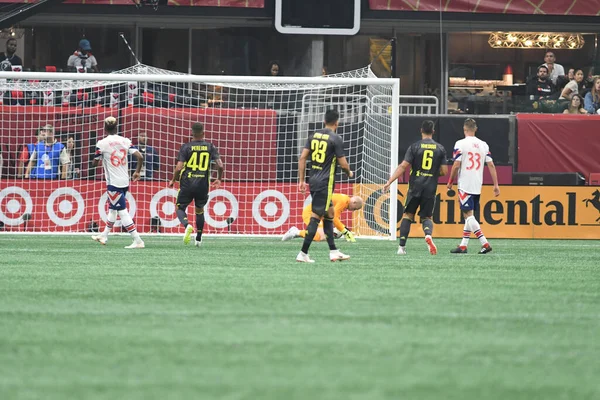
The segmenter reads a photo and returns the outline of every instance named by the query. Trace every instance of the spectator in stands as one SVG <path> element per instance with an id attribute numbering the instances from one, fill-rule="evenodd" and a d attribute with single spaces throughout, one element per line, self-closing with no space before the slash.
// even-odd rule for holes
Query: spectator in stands
<path id="1" fill-rule="evenodd" d="M 24 145 L 21 152 L 18 157 L 17 164 L 17 170 L 16 174 L 18 178 L 23 177 L 25 169 L 25 165 L 29 160 L 35 149 L 40 143 L 44 143 L 46 139 L 46 130 L 39 127 L 36 131 L 36 142 L 30 144 Z"/>
<path id="2" fill-rule="evenodd" d="M 538 100 L 542 99 L 547 98 L 553 94 L 555 90 L 554 86 L 548 77 L 548 68 L 544 65 L 540 65 L 537 70 L 537 76 L 533 79 L 528 82 L 527 87 L 527 94 L 531 100 Z"/>
<path id="3" fill-rule="evenodd" d="M 92 49 L 89 40 L 85 39 L 81 39 L 79 43 L 79 47 L 68 59 L 67 66 L 68 70 L 80 72 L 87 72 L 91 71 L 95 72 L 99 72 L 98 64 L 96 58 L 91 52 Z"/>
<path id="4" fill-rule="evenodd" d="M 75 147 L 75 136 L 68 136 L 66 143 L 66 152 L 69 158 L 69 162 L 67 165 L 67 172 L 66 179 L 80 179 L 80 167 L 81 161 L 77 151 Z"/>
<path id="5" fill-rule="evenodd" d="M 547 51 L 544 58 L 545 63 L 543 65 L 548 68 L 548 72 L 549 78 L 553 84 L 557 84 L 556 83 L 558 76 L 565 75 L 565 72 L 563 66 L 555 62 L 556 60 L 555 54 L 551 51 Z"/>
<path id="6" fill-rule="evenodd" d="M 555 87 L 555 91 L 556 99 L 558 99 L 558 98 L 567 84 L 567 83 L 571 82 L 567 76 L 559 76 L 556 83 Z"/>
<path id="7" fill-rule="evenodd" d="M 270 61 L 269 63 L 269 67 L 267 75 L 274 76 L 284 76 L 282 67 L 280 65 L 278 61 Z"/>
<path id="8" fill-rule="evenodd" d="M 575 79 L 575 69 L 573 68 L 569 68 L 567 75 L 569 81 L 571 81 Z"/>
<path id="9" fill-rule="evenodd" d="M 585 95 L 584 103 L 584 107 L 589 114 L 597 114 L 600 109 L 600 77 L 594 78 L 591 90 Z"/>
<path id="10" fill-rule="evenodd" d="M 587 112 L 584 107 L 584 101 L 582 97 L 578 94 L 573 94 L 569 103 L 569 107 L 565 109 L 563 113 L 566 114 L 587 114 Z"/>
<path id="11" fill-rule="evenodd" d="M 155 149 L 147 144 L 148 137 L 146 132 L 143 131 L 138 134 L 138 144 L 137 148 L 140 153 L 143 157 L 143 165 L 140 172 L 140 179 L 145 180 L 152 180 L 153 178 L 154 171 L 158 171 L 160 162 L 159 156 Z M 132 171 L 135 171 L 137 167 L 137 159 L 132 159 L 130 164 Z"/>
<path id="12" fill-rule="evenodd" d="M 4 53 L 0 53 L 0 61 L 2 64 L 2 71 L 6 70 L 11 71 L 13 66 L 23 66 L 22 59 L 16 54 L 17 46 L 17 40 L 13 38 L 9 38 L 6 42 L 6 50 Z"/>
<path id="13" fill-rule="evenodd" d="M 569 101 L 574 94 L 579 94 L 580 90 L 583 90 L 583 86 L 584 76 L 583 70 L 579 69 L 575 69 L 575 79 L 568 82 L 562 91 L 559 99 L 561 100 L 565 99 Z"/>
<path id="14" fill-rule="evenodd" d="M 586 77 L 580 86 L 580 93 L 585 99 L 585 95 L 590 91 L 593 86 L 593 82 L 595 77 L 594 67 L 592 65 L 588 71 L 588 73 Z"/>
<path id="15" fill-rule="evenodd" d="M 327 66 L 323 66 L 322 69 L 322 76 L 327 76 L 329 74 Z"/>
<path id="16" fill-rule="evenodd" d="M 46 132 L 46 137 L 45 141 L 36 145 L 32 154 L 25 172 L 25 178 L 48 179 L 66 179 L 67 173 L 67 166 L 70 160 L 64 145 L 56 140 L 54 136 L 54 129 L 51 124 L 40 128 Z"/>

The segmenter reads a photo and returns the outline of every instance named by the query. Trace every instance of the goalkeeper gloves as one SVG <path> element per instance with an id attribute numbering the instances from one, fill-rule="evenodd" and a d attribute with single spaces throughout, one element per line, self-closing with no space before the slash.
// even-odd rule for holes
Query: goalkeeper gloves
<path id="1" fill-rule="evenodd" d="M 353 233 L 346 228 L 341 232 L 345 237 L 346 241 L 351 242 L 356 242 L 356 240 Z"/>

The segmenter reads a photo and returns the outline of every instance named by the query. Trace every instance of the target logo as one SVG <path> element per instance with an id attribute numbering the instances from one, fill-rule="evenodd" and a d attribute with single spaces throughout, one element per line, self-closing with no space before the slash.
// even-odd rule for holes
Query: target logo
<path id="1" fill-rule="evenodd" d="M 205 220 L 211 227 L 218 228 L 226 228 L 228 225 L 228 220 L 233 220 L 237 219 L 239 212 L 239 205 L 235 195 L 228 191 L 223 189 L 220 189 L 209 192 L 209 197 L 205 211 Z"/>
<path id="2" fill-rule="evenodd" d="M 98 204 L 98 212 L 103 221 L 107 222 L 108 197 L 108 193 L 106 191 L 100 198 Z M 135 215 L 137 209 L 137 205 L 135 199 L 131 193 L 128 192 L 126 193 L 127 207 L 130 215 L 133 219 Z M 119 218 L 113 226 L 121 226 L 121 222 Z"/>
<path id="3" fill-rule="evenodd" d="M 160 218 L 162 226 L 169 228 L 177 227 L 180 223 L 177 217 L 176 212 L 177 208 L 176 204 L 177 190 L 168 188 L 158 191 L 152 198 L 150 204 L 150 213 L 151 217 L 157 216 Z"/>
<path id="4" fill-rule="evenodd" d="M 76 189 L 66 187 L 57 189 L 51 193 L 46 202 L 46 210 L 49 217 L 56 225 L 65 227 L 77 224 L 83 215 L 85 210 L 85 203 L 80 193 Z"/>
<path id="5" fill-rule="evenodd" d="M 252 204 L 252 215 L 256 222 L 262 227 L 270 229 L 278 228 L 286 222 L 289 217 L 290 211 L 290 205 L 286 196 L 278 190 L 265 190 L 257 195 Z"/>
<path id="6" fill-rule="evenodd" d="M 6 226 L 18 226 L 24 222 L 23 216 L 26 214 L 31 214 L 33 210 L 33 202 L 28 192 L 20 187 L 14 186 L 10 186 L 0 191 L 0 219 Z"/>

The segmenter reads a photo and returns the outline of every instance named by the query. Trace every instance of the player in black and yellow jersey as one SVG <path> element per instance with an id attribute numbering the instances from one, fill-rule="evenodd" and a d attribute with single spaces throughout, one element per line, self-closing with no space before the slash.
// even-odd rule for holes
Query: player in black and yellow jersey
<path id="1" fill-rule="evenodd" d="M 223 164 L 217 149 L 213 144 L 204 139 L 204 126 L 200 123 L 192 124 L 193 141 L 183 144 L 180 149 L 174 173 L 169 186 L 173 186 L 177 179 L 181 183 L 176 202 L 178 218 L 185 229 L 184 244 L 189 244 L 194 227 L 188 223 L 187 207 L 194 200 L 197 228 L 195 244 L 198 248 L 202 242 L 202 234 L 205 221 L 204 214 L 204 207 L 207 202 L 211 176 L 211 163 L 216 164 L 217 176 L 211 187 L 220 188 L 223 171 Z"/>
<path id="2" fill-rule="evenodd" d="M 314 262 L 308 255 L 309 248 L 317 231 L 319 223 L 323 218 L 323 228 L 330 250 L 330 261 L 337 261 L 348 260 L 349 256 L 342 253 L 337 249 L 334 240 L 333 222 L 334 216 L 334 207 L 332 203 L 332 197 L 334 189 L 336 168 L 338 164 L 345 173 L 351 178 L 353 174 L 344 155 L 342 139 L 335 132 L 338 126 L 339 114 L 336 110 L 328 110 L 325 115 L 325 128 L 310 134 L 299 160 L 299 191 L 305 194 L 306 188 L 305 176 L 307 159 L 311 160 L 309 185 L 312 198 L 312 214 L 302 248 L 296 259 L 299 262 Z"/>
<path id="3" fill-rule="evenodd" d="M 421 127 L 422 140 L 416 142 L 409 147 L 402 162 L 397 168 L 383 188 L 384 192 L 388 190 L 391 184 L 400 177 L 410 165 L 411 170 L 409 182 L 409 188 L 404 208 L 404 215 L 401 222 L 399 247 L 397 254 L 401 255 L 406 254 L 405 246 L 415 214 L 418 208 L 425 236 L 425 240 L 432 255 L 437 254 L 437 248 L 432 240 L 433 226 L 432 216 L 435 205 L 435 201 L 439 176 L 447 175 L 446 152 L 442 145 L 433 140 L 434 128 L 434 122 L 430 120 L 424 120 Z"/>

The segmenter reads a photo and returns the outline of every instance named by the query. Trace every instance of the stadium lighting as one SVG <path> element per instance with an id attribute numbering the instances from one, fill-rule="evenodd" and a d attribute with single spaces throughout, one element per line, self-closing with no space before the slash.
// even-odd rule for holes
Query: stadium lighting
<path id="1" fill-rule="evenodd" d="M 24 34 L 24 29 L 20 28 L 16 28 L 10 27 L 12 28 L 5 28 L 0 30 L 0 39 L 7 39 L 11 38 L 18 39 L 22 38 Z"/>
<path id="2" fill-rule="evenodd" d="M 581 49 L 585 43 L 583 36 L 578 33 L 547 33 L 525 32 L 492 32 L 489 37 L 488 42 L 492 48 L 510 48 L 533 49 L 543 49 L 547 48 L 562 49 L 570 49 L 572 50 Z"/>

